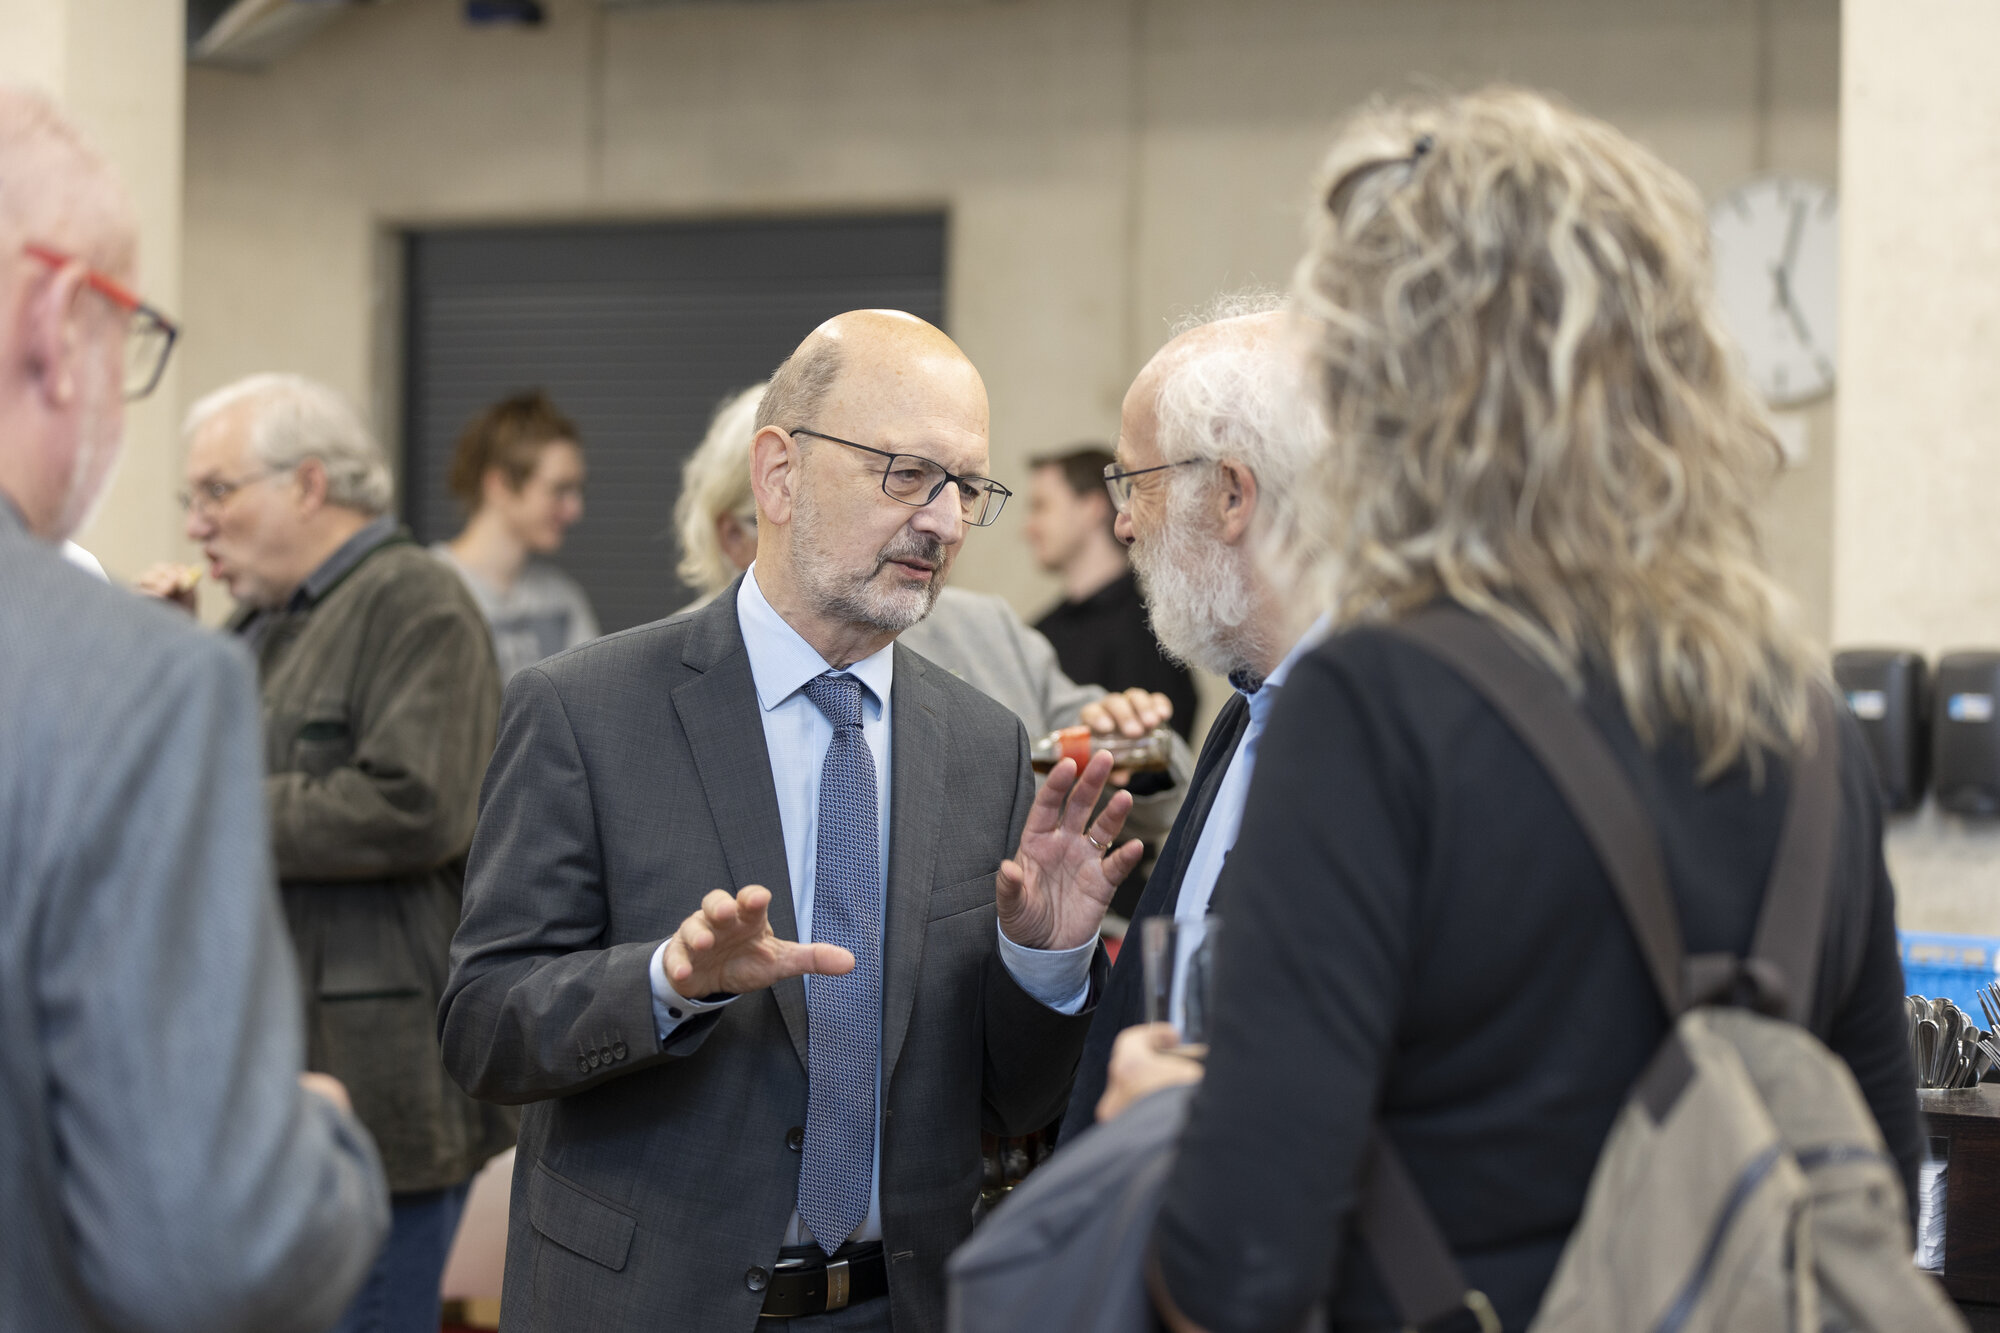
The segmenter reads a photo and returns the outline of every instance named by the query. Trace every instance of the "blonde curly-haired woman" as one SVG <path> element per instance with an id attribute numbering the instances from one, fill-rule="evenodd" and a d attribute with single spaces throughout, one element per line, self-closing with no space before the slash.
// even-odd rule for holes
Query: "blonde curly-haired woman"
<path id="1" fill-rule="evenodd" d="M 1758 552 L 1753 508 L 1779 452 L 1719 330 L 1711 299 L 1703 206 L 1691 184 L 1612 128 L 1529 92 L 1497 89 L 1365 109 L 1346 123 L 1328 161 L 1296 294 L 1335 442 L 1309 495 L 1337 632 L 1296 668 L 1276 712 L 1216 908 L 1225 921 L 1213 1046 L 1154 1236 L 1155 1292 L 1176 1328 L 1293 1329 L 1322 1300 L 1336 1328 L 1395 1326 L 1373 1267 L 1350 1230 L 1370 1128 L 1387 1130 L 1472 1285 L 1488 1294 L 1506 1329 L 1528 1326 L 1581 1209 L 1595 1160 L 1628 1090 L 1665 1035 L 1668 1020 L 1604 870 L 1548 775 L 1492 706 L 1456 673 L 1384 625 L 1447 601 L 1496 623 L 1573 687 L 1654 821 L 1689 953 L 1747 950 L 1824 662 L 1794 627 Z M 1876 785 L 1858 735 L 1842 715 L 1839 832 L 1811 1027 L 1850 1067 L 1906 1179 L 1914 1179 L 1921 1143 Z"/>

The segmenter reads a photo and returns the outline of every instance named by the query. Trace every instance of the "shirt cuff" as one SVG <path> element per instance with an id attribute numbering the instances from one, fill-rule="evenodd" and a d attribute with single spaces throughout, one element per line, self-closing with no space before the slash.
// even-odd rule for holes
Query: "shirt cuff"
<path id="1" fill-rule="evenodd" d="M 664 958 L 669 941 L 662 941 L 653 954 L 649 971 L 650 986 L 658 1038 L 663 1046 L 673 1031 L 684 1023 L 725 1006 L 737 997 L 731 996 L 715 1001 L 691 1000 L 679 995 L 668 980 L 664 966 Z"/>
<path id="2" fill-rule="evenodd" d="M 1072 949 L 1053 951 L 1032 949 L 1010 940 L 996 924 L 1001 959 L 1012 977 L 1030 996 L 1053 1010 L 1070 1016 L 1080 1012 L 1088 998 L 1091 967 L 1098 941 L 1094 938 Z"/>

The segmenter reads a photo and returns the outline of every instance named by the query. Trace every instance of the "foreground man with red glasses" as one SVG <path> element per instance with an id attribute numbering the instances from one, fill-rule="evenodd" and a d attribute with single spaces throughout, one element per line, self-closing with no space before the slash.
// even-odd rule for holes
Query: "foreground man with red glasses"
<path id="1" fill-rule="evenodd" d="M 1021 723 L 1001 706 L 894 641 L 931 608 L 967 529 L 992 521 L 1007 493 L 987 479 L 987 395 L 971 362 L 935 327 L 898 312 L 857 311 L 827 322 L 780 368 L 760 406 L 750 462 L 758 515 L 758 558 L 737 583 L 699 611 L 596 641 L 520 671 L 509 684 L 475 840 L 442 1020 L 445 1062 L 475 1096 L 524 1104 L 504 1302 L 512 1329 L 921 1330 L 944 1326 L 942 1261 L 968 1232 L 981 1181 L 980 1131 L 1029 1133 L 1060 1113 L 1105 969 L 1096 933 L 1113 889 L 1139 858 L 1139 842 L 1116 843 L 1132 798 L 1121 791 L 1091 820 L 1111 763 L 1059 764 L 1037 797 Z"/>
<path id="2" fill-rule="evenodd" d="M 82 525 L 104 489 L 121 441 L 121 392 L 144 393 L 159 379 L 172 327 L 129 293 L 137 242 L 129 204 L 108 168 L 45 99 L 0 85 L 0 757 L 0 1101 L 0 1200 L 6 1200 L 6 1241 L 0 1245 L 0 1329 L 270 1330 L 324 1328 L 356 1288 L 388 1225 L 381 1167 L 334 1079 L 301 1076 L 299 990 L 270 882 L 250 664 L 236 648 L 66 565 L 54 545 Z"/>

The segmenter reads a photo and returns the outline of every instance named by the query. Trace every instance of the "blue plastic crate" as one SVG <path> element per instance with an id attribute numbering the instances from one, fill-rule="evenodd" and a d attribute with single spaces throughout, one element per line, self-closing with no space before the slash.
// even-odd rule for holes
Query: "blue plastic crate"
<path id="1" fill-rule="evenodd" d="M 1911 932 L 1898 932 L 1906 992 L 1931 998 L 1949 998 L 1984 1028 L 1987 1024 L 1975 994 L 1979 987 L 2000 980 L 2000 938 L 1991 937 Z"/>

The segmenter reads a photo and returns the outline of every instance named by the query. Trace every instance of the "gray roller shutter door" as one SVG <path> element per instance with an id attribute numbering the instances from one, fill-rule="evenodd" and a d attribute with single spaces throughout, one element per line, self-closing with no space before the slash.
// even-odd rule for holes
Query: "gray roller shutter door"
<path id="1" fill-rule="evenodd" d="M 673 572 L 679 554 L 670 522 L 681 466 L 723 396 L 766 377 L 813 326 L 844 309 L 901 308 L 943 326 L 944 220 L 940 214 L 672 224 L 428 230 L 406 235 L 407 294 L 404 513 L 421 540 L 454 535 L 462 518 L 447 486 L 451 449 L 465 423 L 486 404 L 519 389 L 541 386 L 580 427 L 590 467 L 585 519 L 572 530 L 557 561 L 584 585 L 607 631 L 661 618 L 690 599 Z"/>

